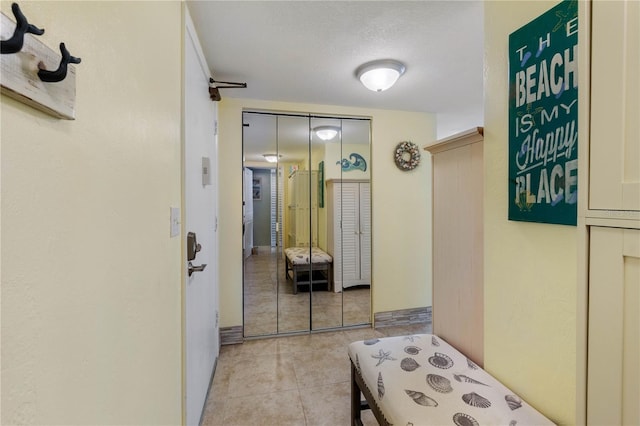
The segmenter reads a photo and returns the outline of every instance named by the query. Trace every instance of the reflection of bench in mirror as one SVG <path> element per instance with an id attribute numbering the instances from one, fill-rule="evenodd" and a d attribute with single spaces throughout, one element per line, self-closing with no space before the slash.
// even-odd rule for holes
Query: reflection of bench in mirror
<path id="1" fill-rule="evenodd" d="M 292 247 L 285 249 L 285 267 L 287 279 L 291 280 L 293 284 L 293 293 L 297 294 L 299 286 L 308 286 L 312 283 L 314 287 L 324 288 L 328 291 L 331 290 L 332 276 L 332 265 L 333 259 L 329 254 L 316 247 Z"/>

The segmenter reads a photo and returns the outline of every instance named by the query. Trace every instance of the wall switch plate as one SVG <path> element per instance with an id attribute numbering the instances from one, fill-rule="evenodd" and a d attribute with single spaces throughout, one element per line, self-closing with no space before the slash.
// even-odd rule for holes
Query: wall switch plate
<path id="1" fill-rule="evenodd" d="M 170 209 L 170 237 L 175 237 L 179 235 L 180 233 L 180 208 L 172 207 Z"/>
<path id="2" fill-rule="evenodd" d="M 210 158 L 208 157 L 202 157 L 202 186 L 211 185 L 211 174 L 210 169 L 211 167 L 210 162 Z"/>

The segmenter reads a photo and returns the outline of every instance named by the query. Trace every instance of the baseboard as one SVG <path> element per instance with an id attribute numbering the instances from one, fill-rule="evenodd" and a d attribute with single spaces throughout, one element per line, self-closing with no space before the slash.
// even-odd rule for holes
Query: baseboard
<path id="1" fill-rule="evenodd" d="M 239 344 L 244 342 L 243 334 L 243 326 L 234 326 L 230 327 L 224 327 L 220 328 L 220 344 L 224 345 Z"/>
<path id="2" fill-rule="evenodd" d="M 379 328 L 395 326 L 400 326 L 429 323 L 432 321 L 432 309 L 431 305 L 426 307 L 414 308 L 399 310 L 374 313 L 374 324 L 375 328 Z"/>
<path id="3" fill-rule="evenodd" d="M 209 383 L 204 401 L 203 407 L 201 412 L 200 417 L 198 424 L 200 426 L 202 426 L 204 418 L 204 414 L 207 406 L 207 402 L 209 399 L 210 391 L 212 390 L 214 377 L 217 367 L 219 356 L 215 358 L 213 369 L 210 378 Z"/>
<path id="4" fill-rule="evenodd" d="M 374 320 L 375 328 L 379 328 L 395 326 L 400 326 L 429 323 L 432 321 L 432 306 L 426 307 L 414 308 L 399 310 L 374 313 Z M 243 343 L 244 339 L 243 334 L 243 326 L 234 326 L 230 327 L 224 327 L 220 328 L 220 344 L 225 345 L 238 344 Z"/>

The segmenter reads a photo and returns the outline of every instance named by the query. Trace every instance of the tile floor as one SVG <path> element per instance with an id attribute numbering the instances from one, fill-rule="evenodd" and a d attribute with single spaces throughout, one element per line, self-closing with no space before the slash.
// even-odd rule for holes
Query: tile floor
<path id="1" fill-rule="evenodd" d="M 317 291 L 315 286 L 311 295 L 308 290 L 294 294 L 292 281 L 285 277 L 284 257 L 272 247 L 256 247 L 253 254 L 245 259 L 244 272 L 244 330 L 246 336 L 256 336 L 303 331 L 309 329 L 310 312 L 313 312 L 312 327 L 316 330 L 326 328 L 336 328 L 345 325 L 365 324 L 370 323 L 370 288 L 365 286 L 353 287 L 341 292 L 328 291 L 324 284 Z"/>
<path id="2" fill-rule="evenodd" d="M 424 333 L 431 333 L 431 323 L 426 324 L 376 329 L 365 328 L 247 341 L 243 344 L 222 346 L 213 382 L 205 408 L 202 425 L 238 426 L 269 425 L 279 426 L 298 425 L 329 425 L 333 426 L 350 425 L 350 364 L 347 352 L 347 344 L 353 341 L 377 337 Z M 368 410 L 362 413 L 366 425 L 378 425 L 373 415 Z"/>

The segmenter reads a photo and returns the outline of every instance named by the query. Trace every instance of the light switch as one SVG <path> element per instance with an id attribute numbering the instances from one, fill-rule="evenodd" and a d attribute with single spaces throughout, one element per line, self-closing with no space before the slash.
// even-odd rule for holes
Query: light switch
<path id="1" fill-rule="evenodd" d="M 175 237 L 179 235 L 180 233 L 180 208 L 172 207 L 170 209 L 170 237 Z"/>
<path id="2" fill-rule="evenodd" d="M 202 186 L 211 185 L 210 157 L 202 157 Z"/>

